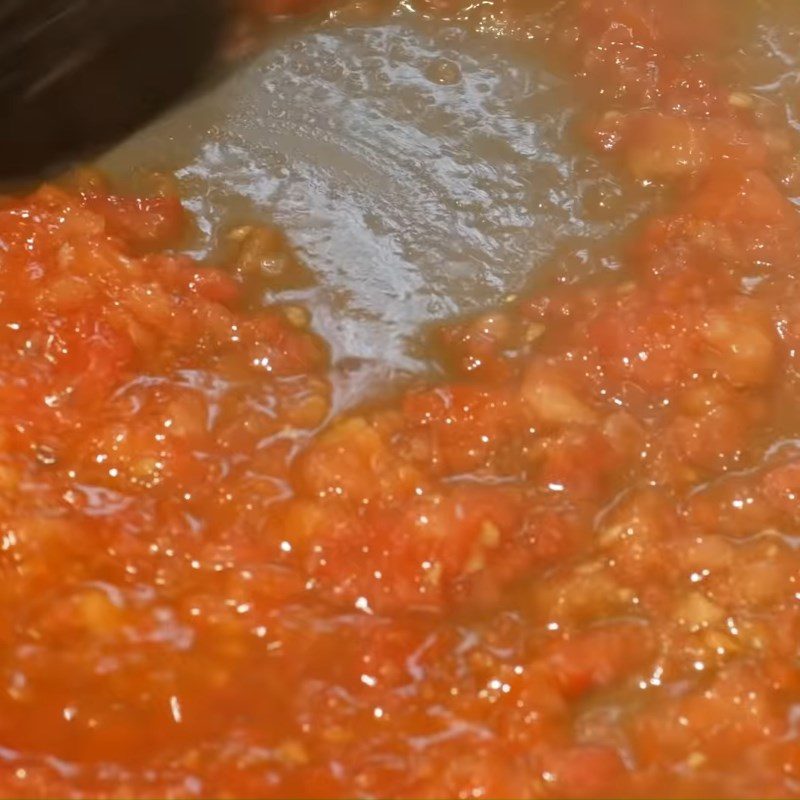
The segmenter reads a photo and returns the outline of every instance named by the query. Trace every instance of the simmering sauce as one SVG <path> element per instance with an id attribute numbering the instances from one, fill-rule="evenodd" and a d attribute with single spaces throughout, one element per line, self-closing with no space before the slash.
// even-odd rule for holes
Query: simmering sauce
<path id="1" fill-rule="evenodd" d="M 253 224 L 234 228 L 216 267 L 176 253 L 187 215 L 169 187 L 148 197 L 122 196 L 93 175 L 0 202 L 0 792 L 3 796 L 140 797 L 413 797 L 796 796 L 800 791 L 800 414 L 800 288 L 800 217 L 791 199 L 800 192 L 791 49 L 798 33 L 790 4 L 764 3 L 732 12 L 724 0 L 577 0 L 467 4 L 456 0 L 412 0 L 408 10 L 523 43 L 571 82 L 583 108 L 572 124 L 583 148 L 612 165 L 621 183 L 659 186 L 660 201 L 604 259 L 560 257 L 524 291 L 491 309 L 440 325 L 427 336 L 439 372 L 340 411 L 327 347 L 303 305 L 253 303 L 276 285 L 305 280 L 308 271 L 278 228 Z M 768 26 L 763 52 L 742 52 L 755 27 Z M 436 75 L 447 81 L 453 67 L 438 63 Z M 292 9 L 267 1 L 268 15 Z"/>

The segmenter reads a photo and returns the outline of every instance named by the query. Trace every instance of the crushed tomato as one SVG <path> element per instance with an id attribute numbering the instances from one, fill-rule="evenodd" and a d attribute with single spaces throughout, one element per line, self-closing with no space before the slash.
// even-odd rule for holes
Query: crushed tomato
<path id="1" fill-rule="evenodd" d="M 636 179 L 672 184 L 674 199 L 628 239 L 618 273 L 544 282 L 502 307 L 447 324 L 435 335 L 448 377 L 332 418 L 327 349 L 296 306 L 253 310 L 242 297 L 250 279 L 165 250 L 182 232 L 185 214 L 174 197 L 128 198 L 96 185 L 80 191 L 47 186 L 0 206 L 0 797 L 413 797 L 796 796 L 800 790 L 800 549 L 800 385 L 800 218 L 778 178 L 795 143 L 785 123 L 762 116 L 753 98 L 731 89 L 714 63 L 730 36 L 724 0 L 576 0 L 485 4 L 424 0 L 422 11 L 454 17 L 495 13 L 498 29 L 526 36 L 574 79 L 587 100 L 581 135 Z M 293 269 L 293 258 L 279 233 L 240 231 L 271 267 Z M 253 5 L 275 14 L 291 7 L 272 1 Z"/>

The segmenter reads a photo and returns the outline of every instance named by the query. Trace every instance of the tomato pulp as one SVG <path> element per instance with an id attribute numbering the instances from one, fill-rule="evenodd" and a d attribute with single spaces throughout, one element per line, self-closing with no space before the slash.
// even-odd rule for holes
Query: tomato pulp
<path id="1" fill-rule="evenodd" d="M 453 0 L 423 0 L 415 9 L 524 39 L 574 82 L 586 102 L 576 126 L 585 146 L 614 159 L 620 173 L 669 187 L 669 201 L 626 240 L 614 270 L 589 270 L 577 279 L 558 263 L 524 295 L 432 334 L 446 378 L 422 380 L 380 402 L 332 415 L 328 351 L 300 306 L 254 309 L 244 301 L 253 283 L 297 265 L 285 239 L 272 228 L 238 228 L 236 269 L 208 267 L 166 249 L 180 237 L 185 214 L 174 196 L 130 199 L 92 181 L 72 190 L 50 186 L 0 203 L 0 398 L 0 795 L 98 797 L 422 797 L 795 796 L 800 792 L 800 552 L 800 460 L 798 399 L 800 217 L 788 197 L 796 183 L 796 137 L 781 110 L 737 86 L 724 64 L 738 34 L 723 0 L 699 0 L 689 8 L 667 0 L 590 0 L 472 5 Z M 267 13 L 290 11 L 283 3 L 266 3 Z"/>

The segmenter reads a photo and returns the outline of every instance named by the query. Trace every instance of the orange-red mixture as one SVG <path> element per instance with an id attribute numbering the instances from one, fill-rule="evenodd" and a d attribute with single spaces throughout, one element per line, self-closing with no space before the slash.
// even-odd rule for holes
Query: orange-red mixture
<path id="1" fill-rule="evenodd" d="M 249 310 L 243 295 L 253 277 L 210 268 L 162 251 L 181 231 L 183 214 L 177 199 L 123 199 L 94 186 L 77 192 L 48 187 L 0 206 L 0 795 L 94 797 L 408 797 L 797 796 L 800 792 L 800 384 L 800 217 L 782 189 L 791 180 L 796 143 L 786 126 L 751 96 L 726 85 L 714 62 L 731 38 L 724 0 L 577 0 L 468 6 L 427 0 L 425 12 L 492 16 L 496 28 L 527 26 L 532 46 L 576 79 L 586 96 L 583 136 L 636 178 L 673 184 L 672 206 L 642 223 L 626 246 L 620 271 L 571 281 L 558 269 L 521 300 L 438 331 L 435 345 L 450 376 L 445 383 L 414 387 L 380 405 L 330 419 L 326 349 L 301 308 Z M 277 233 L 241 230 L 242 246 L 291 260 Z"/>

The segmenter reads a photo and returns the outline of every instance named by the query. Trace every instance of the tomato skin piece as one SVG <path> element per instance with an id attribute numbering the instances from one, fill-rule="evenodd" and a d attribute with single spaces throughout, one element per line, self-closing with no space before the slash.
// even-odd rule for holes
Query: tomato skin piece
<path id="1" fill-rule="evenodd" d="M 590 41 L 610 37 L 633 42 L 640 46 L 647 45 L 658 46 L 659 52 L 671 55 L 682 55 L 691 52 L 699 47 L 706 51 L 715 49 L 715 36 L 721 39 L 725 28 L 724 5 L 717 0 L 702 0 L 691 7 L 679 9 L 667 3 L 653 3 L 648 0 L 581 0 L 575 7 L 575 13 L 580 23 L 581 32 Z"/>
<path id="2" fill-rule="evenodd" d="M 699 50 L 712 51 L 723 41 L 728 17 L 723 4 L 715 0 L 695 4 L 689 9 L 641 0 L 566 3 L 554 26 L 558 54 L 565 50 L 571 57 L 570 62 L 582 81 L 599 94 L 617 103 L 638 107 L 653 107 L 676 84 L 686 86 L 687 75 L 704 73 L 703 66 L 690 58 Z M 714 95 L 705 82 L 699 82 L 695 90 L 699 100 Z M 681 76 L 680 80 L 673 77 L 676 72 Z"/>
<path id="3" fill-rule="evenodd" d="M 507 388 L 501 383 L 489 389 L 464 385 L 444 386 L 431 391 L 408 394 L 403 401 L 403 411 L 409 425 L 417 429 L 422 440 L 417 445 L 423 447 L 424 457 L 446 474 L 466 473 L 475 469 L 503 448 L 511 445 L 519 430 L 519 402 L 512 387 Z"/>
<path id="4" fill-rule="evenodd" d="M 395 507 L 370 504 L 361 508 L 335 499 L 322 503 L 308 501 L 294 502 L 277 522 L 302 560 L 302 570 L 313 576 L 315 588 L 345 606 L 364 601 L 376 612 L 415 607 L 439 612 L 452 606 L 488 602 L 513 581 L 553 563 L 575 551 L 581 541 L 582 527 L 571 515 L 556 508 L 537 508 L 534 500 L 511 488 L 468 485 L 428 494 Z M 534 506 L 526 512 L 525 502 Z"/>
<path id="5" fill-rule="evenodd" d="M 797 252 L 797 239 L 800 228 L 796 213 L 791 204 L 763 172 L 727 166 L 712 170 L 700 180 L 695 190 L 687 195 L 675 214 L 649 221 L 645 236 L 636 239 L 632 251 L 632 261 L 643 274 L 659 279 L 674 276 L 688 267 L 705 272 L 716 287 L 730 285 L 731 278 L 738 282 L 742 277 L 755 277 L 763 275 L 765 269 L 774 269 L 779 275 L 791 269 Z M 678 260 L 665 254 L 677 252 L 681 256 Z"/>
<path id="6" fill-rule="evenodd" d="M 797 216 L 791 204 L 768 177 L 761 171 L 729 167 L 716 170 L 708 175 L 683 206 L 689 214 L 714 220 L 716 224 L 729 226 L 732 230 L 734 225 L 752 225 L 756 228 L 763 226 L 791 237 L 798 229 Z"/>
<path id="7" fill-rule="evenodd" d="M 692 176 L 705 171 L 715 165 L 731 163 L 746 169 L 764 169 L 768 163 L 768 152 L 761 133 L 746 122 L 735 120 L 696 120 L 679 115 L 644 112 L 625 114 L 611 112 L 589 127 L 589 134 L 600 150 L 610 153 L 621 150 L 623 162 L 635 179 L 668 181 Z"/>
<path id="8" fill-rule="evenodd" d="M 614 485 L 626 461 L 619 457 L 605 436 L 595 431 L 569 432 L 548 442 L 537 477 L 542 487 L 546 490 L 558 492 L 567 491 L 574 497 L 589 498 L 603 496 L 609 487 Z"/>
<path id="9" fill-rule="evenodd" d="M 169 196 L 146 198 L 133 198 L 113 195 L 107 196 L 86 195 L 83 199 L 83 205 L 90 210 L 101 214 L 106 221 L 109 233 L 121 237 L 134 246 L 149 249 L 156 249 L 177 242 L 185 229 L 187 220 L 180 199 L 176 196 Z"/>
<path id="10" fill-rule="evenodd" d="M 603 796 L 612 785 L 618 794 L 627 794 L 629 777 L 627 769 L 618 752 L 613 748 L 594 745 L 584 745 L 544 754 L 542 758 L 542 765 L 554 792 L 561 796 L 576 798 L 591 798 Z"/>
<path id="11" fill-rule="evenodd" d="M 160 279 L 166 284 L 178 290 L 193 292 L 213 303 L 217 303 L 227 307 L 236 306 L 242 301 L 242 291 L 240 285 L 227 273 L 220 269 L 208 268 L 196 270 L 194 261 L 188 257 L 176 255 L 168 257 L 161 256 L 151 257 L 147 260 L 157 271 Z"/>
<path id="12" fill-rule="evenodd" d="M 800 463 L 796 461 L 790 461 L 769 471 L 762 478 L 762 491 L 767 503 L 777 511 L 784 513 L 794 520 L 800 519 Z"/>
<path id="13" fill-rule="evenodd" d="M 656 643 L 646 625 L 633 623 L 618 623 L 592 629 L 567 640 L 553 642 L 546 649 L 546 662 L 554 674 L 557 684 L 564 695 L 569 698 L 574 698 L 595 690 L 610 686 L 636 672 L 650 661 L 656 651 Z"/>
<path id="14" fill-rule="evenodd" d="M 783 722 L 778 718 L 764 690 L 763 675 L 758 667 L 743 664 L 723 671 L 704 689 L 696 690 L 662 707 L 660 720 L 655 719 L 658 712 L 644 717 L 636 733 L 636 754 L 645 766 L 675 757 L 676 753 L 687 755 L 698 745 L 707 757 L 722 756 L 722 762 L 731 766 L 742 758 L 742 754 L 770 737 L 780 738 L 785 728 Z M 743 712 L 733 717 L 727 716 L 727 703 L 736 697 L 744 704 Z M 698 731 L 703 731 L 702 741 L 697 739 Z M 744 752 L 738 748 L 746 744 Z"/>

